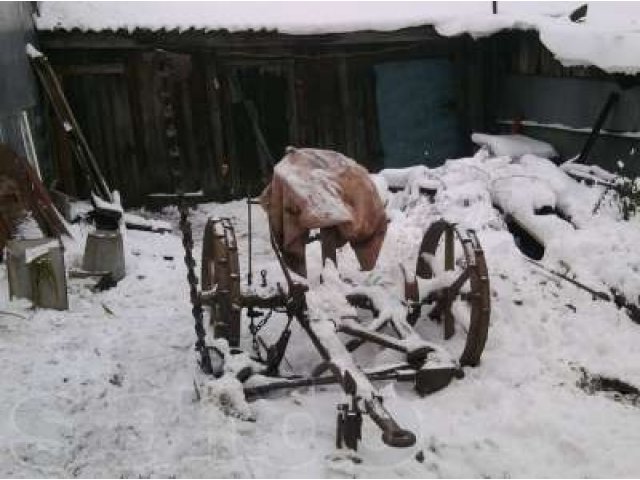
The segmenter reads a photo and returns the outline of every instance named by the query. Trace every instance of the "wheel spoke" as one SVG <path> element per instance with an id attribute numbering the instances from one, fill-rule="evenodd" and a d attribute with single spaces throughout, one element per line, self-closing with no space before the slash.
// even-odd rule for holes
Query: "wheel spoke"
<path id="1" fill-rule="evenodd" d="M 455 333 L 455 326 L 454 324 L 455 320 L 453 315 L 451 311 L 451 303 L 449 300 L 447 307 L 443 309 L 444 322 L 444 339 L 447 340 L 452 337 Z"/>
<path id="2" fill-rule="evenodd" d="M 470 277 L 470 268 L 465 268 L 461 274 L 456 279 L 448 288 L 453 298 L 458 295 L 462 287 Z"/>
<path id="3" fill-rule="evenodd" d="M 454 247 L 455 249 L 454 239 L 454 235 L 453 226 L 448 225 L 445 231 L 445 271 L 450 271 L 454 269 L 455 254 Z"/>

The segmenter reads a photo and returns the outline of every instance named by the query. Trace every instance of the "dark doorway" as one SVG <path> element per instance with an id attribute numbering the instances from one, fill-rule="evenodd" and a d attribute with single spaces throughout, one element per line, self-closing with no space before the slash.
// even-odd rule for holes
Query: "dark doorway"
<path id="1" fill-rule="evenodd" d="M 464 153 L 464 142 L 456 107 L 457 92 L 453 65 L 451 59 L 434 58 L 396 62 L 387 62 L 375 65 L 376 85 L 376 95 L 380 136 L 383 152 L 383 167 L 399 168 L 419 164 L 434 166 L 441 165 L 446 159 L 461 157 Z"/>
<path id="2" fill-rule="evenodd" d="M 236 169 L 234 173 L 234 183 L 244 191 L 250 190 L 254 194 L 259 192 L 265 185 L 273 163 L 277 163 L 289 142 L 289 130 L 287 109 L 288 85 L 286 74 L 278 68 L 258 66 L 235 68 L 231 79 L 233 127 L 233 147 Z"/>

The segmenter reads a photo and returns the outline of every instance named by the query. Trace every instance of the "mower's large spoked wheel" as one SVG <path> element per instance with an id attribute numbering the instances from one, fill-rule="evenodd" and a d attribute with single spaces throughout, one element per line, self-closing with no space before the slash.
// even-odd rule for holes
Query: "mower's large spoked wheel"
<path id="1" fill-rule="evenodd" d="M 215 338 L 224 338 L 228 340 L 230 346 L 235 347 L 239 346 L 240 338 L 240 319 L 241 315 L 240 300 L 240 275 L 237 244 L 234 228 L 228 218 L 208 219 L 204 232 L 202 258 L 202 292 L 212 300 L 208 302 L 210 313 L 210 323 Z"/>
<path id="2" fill-rule="evenodd" d="M 428 317 L 436 323 L 431 324 L 431 329 L 441 330 L 449 349 L 454 349 L 451 353 L 457 356 L 462 366 L 474 366 L 478 364 L 487 338 L 490 314 L 490 289 L 487 269 L 483 251 L 473 230 L 462 231 L 452 224 L 441 219 L 430 226 L 423 238 L 416 265 L 416 278 L 433 279 L 430 285 L 435 288 L 429 293 L 424 309 L 431 307 Z"/>

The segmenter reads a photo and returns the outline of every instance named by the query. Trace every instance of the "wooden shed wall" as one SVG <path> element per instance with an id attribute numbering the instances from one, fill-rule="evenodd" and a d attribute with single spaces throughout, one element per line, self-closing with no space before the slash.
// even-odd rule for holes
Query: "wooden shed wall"
<path id="1" fill-rule="evenodd" d="M 628 170 L 640 174 L 640 144 L 636 138 L 640 131 L 640 77 L 610 74 L 595 67 L 564 67 L 540 41 L 537 32 L 502 32 L 497 38 L 500 79 L 499 83 L 501 93 L 496 110 L 498 121 L 503 130 L 511 130 L 513 123 L 523 122 L 522 132 L 553 144 L 563 158 L 571 158 L 580 153 L 592 128 L 611 92 L 619 92 L 620 99 L 612 110 L 605 124 L 603 133 L 594 145 L 588 160 L 613 171 L 618 170 L 617 161 L 622 159 Z"/>
<path id="2" fill-rule="evenodd" d="M 252 98 L 272 156 L 277 162 L 287 144 L 339 150 L 374 170 L 380 166 L 380 152 L 372 65 L 377 62 L 446 55 L 455 60 L 459 74 L 459 110 L 466 128 L 475 128 L 488 117 L 476 100 L 484 96 L 483 67 L 476 50 L 466 39 L 443 39 L 426 27 L 388 34 L 362 33 L 301 38 L 265 33 L 251 35 L 192 32 L 83 33 L 79 32 L 49 32 L 41 36 L 43 47 L 61 78 L 73 109 L 112 188 L 119 188 L 127 205 L 145 204 L 148 194 L 174 191 L 165 141 L 157 73 L 154 69 L 155 48 L 160 48 L 188 55 L 191 66 L 190 74 L 174 91 L 185 185 L 189 191 L 203 190 L 207 197 L 217 199 L 243 196 L 249 188 L 257 192 L 265 179 L 257 166 L 259 153 L 246 111 L 232 85 L 231 78 L 235 76 L 265 75 L 275 86 L 273 92 L 260 86 L 253 89 L 264 97 L 280 91 L 278 99 L 284 102 L 275 122 L 261 102 L 275 101 L 268 98 Z M 61 135 L 56 135 L 55 151 L 63 188 L 71 193 L 82 194 L 84 188 Z M 278 131 L 274 124 L 286 122 L 287 132 Z"/>

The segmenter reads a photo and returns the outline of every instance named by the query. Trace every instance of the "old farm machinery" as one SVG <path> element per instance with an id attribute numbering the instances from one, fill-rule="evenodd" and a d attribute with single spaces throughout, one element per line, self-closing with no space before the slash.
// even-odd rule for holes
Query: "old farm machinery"
<path id="1" fill-rule="evenodd" d="M 373 384 L 381 380 L 411 382 L 419 394 L 424 395 L 446 387 L 454 377 L 463 377 L 461 366 L 477 366 L 486 341 L 490 314 L 490 295 L 488 274 L 482 249 L 473 230 L 464 231 L 443 220 L 435 220 L 426 231 L 419 249 L 414 275 L 403 270 L 404 284 L 395 290 L 384 285 L 358 285 L 353 279 L 341 274 L 316 284 L 306 279 L 305 246 L 312 241 L 320 241 L 322 261 L 336 262 L 336 249 L 350 241 L 363 270 L 375 270 L 378 252 L 385 237 L 387 220 L 382 206 L 382 222 L 370 221 L 379 214 L 370 209 L 381 201 L 365 170 L 350 159 L 334 152 L 308 149 L 290 149 L 275 169 L 273 181 L 261 197 L 263 207 L 267 210 L 270 242 L 285 281 L 269 286 L 265 271 L 258 282 L 242 275 L 234 226 L 229 218 L 212 218 L 205 224 L 201 268 L 201 291 L 197 291 L 190 248 L 192 244 L 190 226 L 185 215 L 182 220 L 198 339 L 202 370 L 216 376 L 231 372 L 243 383 L 246 397 L 264 395 L 275 390 L 316 385 L 339 384 L 349 400 L 338 406 L 337 446 L 356 449 L 360 439 L 363 415 L 367 415 L 381 429 L 383 443 L 396 447 L 412 446 L 416 440 L 415 434 L 397 424 Z M 308 336 L 321 359 L 309 376 L 281 375 L 281 366 L 289 345 L 294 321 Z M 310 308 L 308 298 L 319 288 L 328 288 L 331 282 L 336 283 L 344 301 L 357 314 L 326 313 Z M 400 361 L 382 366 L 358 365 L 352 355 L 364 343 L 395 351 Z M 284 320 L 282 332 L 272 345 L 256 341 L 257 330 L 275 316 L 274 311 Z M 253 336 L 254 352 L 242 368 L 223 368 L 221 364 L 242 353 L 243 324 Z M 436 337 L 427 340 L 418 333 L 420 324 L 429 324 Z M 204 311 L 209 311 L 209 322 L 204 322 Z M 249 236 L 253 226 L 249 212 Z M 439 340 L 456 348 L 439 345 Z M 278 176 L 285 186 L 278 186 Z M 297 228 L 293 234 L 285 230 Z"/>

